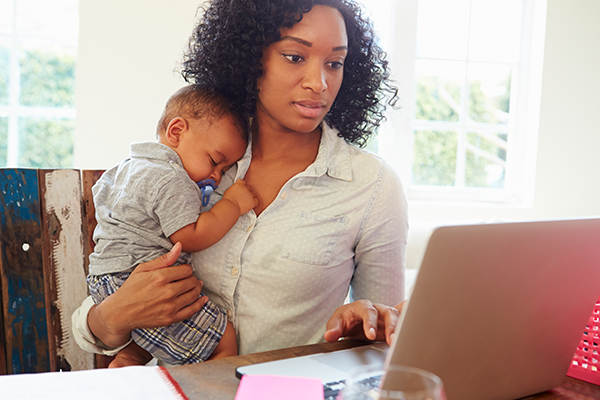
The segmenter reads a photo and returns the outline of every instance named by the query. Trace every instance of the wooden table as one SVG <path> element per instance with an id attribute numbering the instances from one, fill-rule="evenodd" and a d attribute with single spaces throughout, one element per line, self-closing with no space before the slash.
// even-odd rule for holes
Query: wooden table
<path id="1" fill-rule="evenodd" d="M 277 350 L 233 357 L 191 365 L 169 368 L 169 372 L 179 384 L 186 395 L 192 400 L 208 399 L 213 400 L 234 400 L 239 382 L 235 375 L 236 367 L 262 362 L 288 358 L 354 347 L 367 343 L 351 340 L 345 340 L 334 343 L 325 343 Z M 524 398 L 528 400 L 539 399 L 560 399 L 587 400 L 600 399 L 600 387 L 574 378 L 566 377 L 565 381 L 558 387 L 550 391 Z"/>

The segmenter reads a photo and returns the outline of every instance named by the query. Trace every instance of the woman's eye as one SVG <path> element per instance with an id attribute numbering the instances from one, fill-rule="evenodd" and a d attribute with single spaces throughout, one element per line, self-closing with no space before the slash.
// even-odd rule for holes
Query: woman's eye
<path id="1" fill-rule="evenodd" d="M 290 61 L 294 63 L 297 63 L 303 60 L 302 56 L 293 54 L 283 54 L 283 57 Z"/>
<path id="2" fill-rule="evenodd" d="M 342 62 L 334 61 L 329 63 L 332 68 L 336 70 L 343 68 L 343 64 Z"/>

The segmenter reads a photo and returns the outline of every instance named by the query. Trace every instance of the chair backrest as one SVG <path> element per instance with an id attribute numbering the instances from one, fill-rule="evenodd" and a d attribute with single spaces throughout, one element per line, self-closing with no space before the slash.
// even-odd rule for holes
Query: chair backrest
<path id="1" fill-rule="evenodd" d="M 101 357 L 96 361 L 94 355 L 81 350 L 71 337 L 71 315 L 88 294 L 86 280 L 89 254 L 93 249 L 92 235 L 96 223 L 91 188 L 103 171 L 56 169 L 15 169 L 3 168 L 0 172 L 0 374 L 77 370 L 106 366 L 105 359 Z"/>

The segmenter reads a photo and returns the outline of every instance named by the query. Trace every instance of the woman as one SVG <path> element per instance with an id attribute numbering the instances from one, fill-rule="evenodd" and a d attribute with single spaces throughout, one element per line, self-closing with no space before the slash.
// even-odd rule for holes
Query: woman
<path id="1" fill-rule="evenodd" d="M 404 265 L 407 230 L 407 206 L 398 177 L 384 161 L 354 145 L 363 145 L 382 119 L 385 99 L 393 106 L 397 91 L 388 85 L 388 70 L 381 50 L 376 46 L 370 24 L 363 20 L 354 0 L 213 0 L 196 30 L 183 64 L 183 76 L 190 82 L 212 85 L 234 101 L 242 114 L 252 119 L 252 139 L 244 158 L 223 177 L 220 187 L 210 200 L 213 205 L 228 186 L 241 177 L 254 189 L 260 204 L 241 219 L 221 242 L 194 256 L 195 274 L 205 281 L 204 292 L 225 310 L 236 328 L 240 354 L 354 336 L 390 340 L 399 313 L 391 305 L 400 303 L 404 296 Z M 97 306 L 84 306 L 74 315 L 75 335 L 87 350 L 102 351 L 98 338 L 110 348 L 125 344 L 132 328 L 159 326 L 177 321 L 198 310 L 204 301 L 197 298 L 199 286 L 186 267 L 160 268 L 169 265 L 169 255 L 137 268 L 120 290 Z M 341 306 L 349 291 L 351 304 Z"/>

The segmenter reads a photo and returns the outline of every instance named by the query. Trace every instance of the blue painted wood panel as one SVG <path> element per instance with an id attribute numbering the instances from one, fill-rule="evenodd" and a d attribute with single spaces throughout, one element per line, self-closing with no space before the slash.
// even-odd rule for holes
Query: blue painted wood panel
<path id="1" fill-rule="evenodd" d="M 44 285 L 39 190 L 37 170 L 25 169 L 0 169 L 0 284 L 2 295 L 2 311 L 6 365 L 6 373 L 23 373 L 47 371 L 50 369 L 47 336 L 48 338 L 44 293 Z"/>

